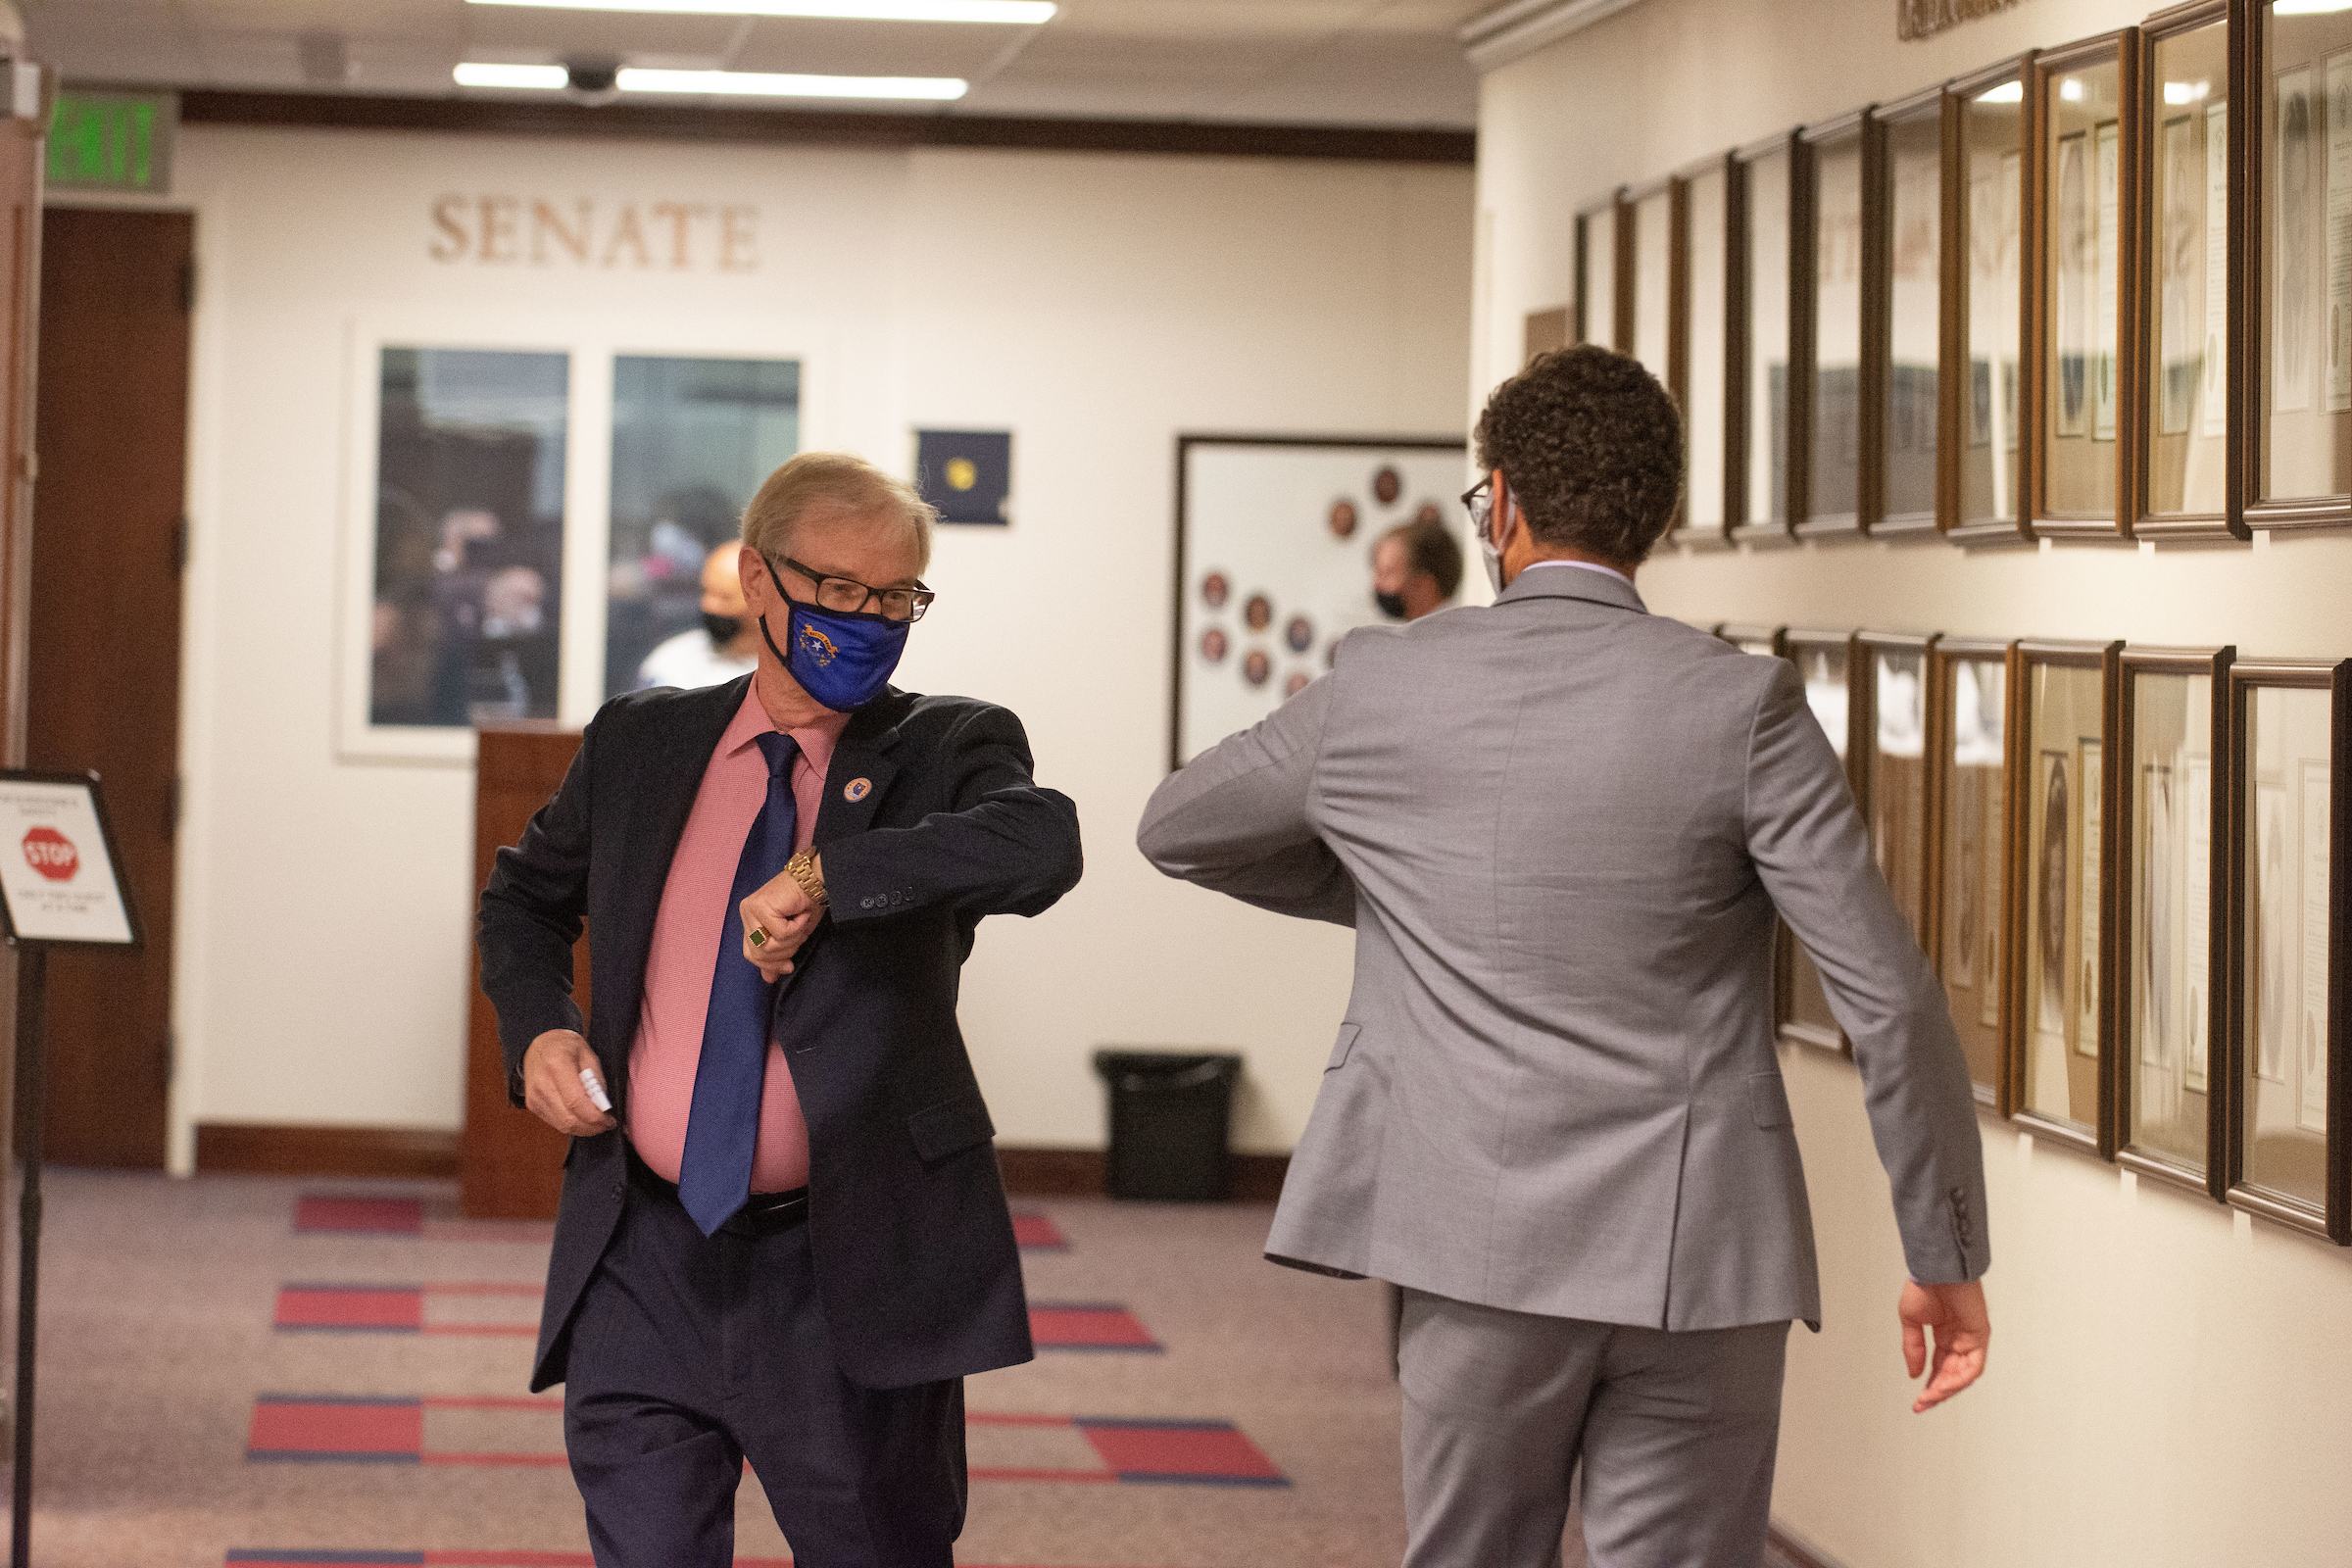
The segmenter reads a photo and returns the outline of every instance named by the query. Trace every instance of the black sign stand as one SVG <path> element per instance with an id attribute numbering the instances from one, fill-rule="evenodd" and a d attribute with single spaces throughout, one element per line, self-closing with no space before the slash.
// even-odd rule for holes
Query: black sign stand
<path id="1" fill-rule="evenodd" d="M 37 804 L 12 792 L 12 786 L 42 786 L 55 799 L 58 788 L 83 791 L 115 880 L 111 891 L 119 902 L 129 940 L 83 941 L 26 935 L 11 899 L 0 892 L 0 933 L 18 954 L 17 1125 L 22 1137 L 16 1153 L 24 1174 L 20 1202 L 20 1238 L 10 1555 L 11 1568 L 30 1568 L 38 1267 L 42 1215 L 42 1171 L 45 1105 L 46 964 L 50 947 L 125 951 L 137 949 L 143 940 L 95 773 L 54 773 L 0 769 L 0 856 L 30 852 L 10 842 L 16 821 L 37 818 Z"/>

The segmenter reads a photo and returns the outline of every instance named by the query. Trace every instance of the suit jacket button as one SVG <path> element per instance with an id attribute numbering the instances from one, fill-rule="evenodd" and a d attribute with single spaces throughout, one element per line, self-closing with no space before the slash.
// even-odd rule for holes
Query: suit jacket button
<path id="1" fill-rule="evenodd" d="M 860 907 L 866 909 L 871 909 L 874 906 L 875 901 L 873 897 L 869 895 L 861 899 Z"/>

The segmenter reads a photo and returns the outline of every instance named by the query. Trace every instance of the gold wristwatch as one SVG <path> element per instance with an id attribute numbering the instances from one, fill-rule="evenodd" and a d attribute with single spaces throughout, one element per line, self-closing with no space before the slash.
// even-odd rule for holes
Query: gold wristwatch
<path id="1" fill-rule="evenodd" d="M 788 863 L 786 869 L 813 905 L 822 907 L 829 906 L 829 898 L 821 875 L 816 866 L 816 857 L 812 851 L 804 850 L 796 854 Z"/>

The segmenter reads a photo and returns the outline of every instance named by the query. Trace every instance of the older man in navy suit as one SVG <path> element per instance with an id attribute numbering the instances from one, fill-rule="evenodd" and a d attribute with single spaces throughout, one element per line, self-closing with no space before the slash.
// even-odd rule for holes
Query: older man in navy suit
<path id="1" fill-rule="evenodd" d="M 984 914 L 1043 912 L 1080 877 L 1080 834 L 1072 802 L 1035 783 L 1023 727 L 1006 710 L 963 698 L 917 697 L 887 685 L 911 626 L 925 611 L 931 512 L 908 488 L 854 457 L 808 453 L 776 470 L 746 511 L 739 575 L 761 641 L 756 674 L 699 692 L 648 691 L 614 700 L 591 722 L 565 782 L 514 848 L 502 852 L 479 909 L 482 985 L 498 1011 L 513 1099 L 572 1137 L 531 1387 L 565 1382 L 565 1440 L 598 1563 L 612 1568 L 724 1568 L 732 1559 L 735 1493 L 748 1457 L 803 1568 L 948 1568 L 965 1503 L 961 1377 L 1032 1357 L 1017 1252 L 994 1155 L 992 1126 L 956 1022 L 958 971 Z M 590 935 L 594 1012 L 584 1032 L 568 980 L 583 920 Z"/>

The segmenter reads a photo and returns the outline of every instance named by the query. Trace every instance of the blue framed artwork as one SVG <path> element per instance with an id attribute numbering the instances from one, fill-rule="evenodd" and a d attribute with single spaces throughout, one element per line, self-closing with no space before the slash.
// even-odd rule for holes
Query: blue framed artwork
<path id="1" fill-rule="evenodd" d="M 923 499 L 938 509 L 941 522 L 1005 526 L 1009 521 L 1011 432 L 920 430 L 916 432 L 916 485 Z"/>

